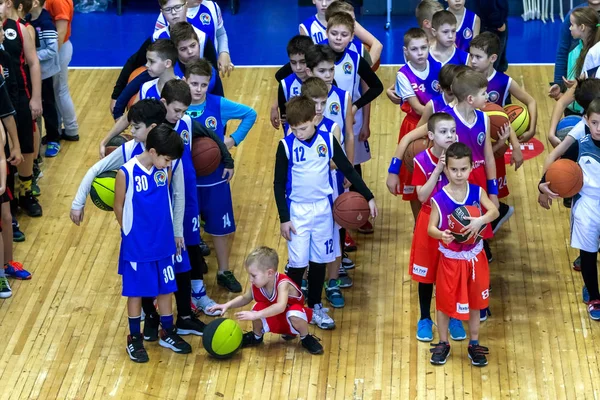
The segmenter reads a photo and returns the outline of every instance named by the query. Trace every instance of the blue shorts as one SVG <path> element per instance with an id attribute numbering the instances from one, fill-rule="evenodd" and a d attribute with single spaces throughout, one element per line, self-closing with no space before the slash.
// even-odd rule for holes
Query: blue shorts
<path id="1" fill-rule="evenodd" d="M 133 262 L 122 260 L 119 263 L 119 271 L 122 276 L 122 296 L 129 297 L 155 297 L 159 295 L 169 294 L 177 291 L 174 268 L 174 256 L 169 257 L 158 261 L 144 262 Z"/>
<path id="2" fill-rule="evenodd" d="M 204 231 L 212 236 L 224 236 L 235 232 L 236 228 L 234 219 L 231 192 L 229 183 L 221 183 L 213 186 L 201 186 L 197 187 L 200 215 L 205 222 Z"/>
<path id="3" fill-rule="evenodd" d="M 188 245 L 196 245 L 200 244 L 200 224 L 199 211 L 196 203 L 191 206 L 186 206 L 184 211 L 183 228 L 185 244 Z"/>
<path id="4" fill-rule="evenodd" d="M 175 255 L 175 262 L 173 266 L 174 272 L 176 274 L 184 273 L 191 270 L 191 265 L 188 254 L 187 249 L 183 249 L 180 255 L 179 256 Z M 186 244 L 187 246 L 187 241 Z"/>

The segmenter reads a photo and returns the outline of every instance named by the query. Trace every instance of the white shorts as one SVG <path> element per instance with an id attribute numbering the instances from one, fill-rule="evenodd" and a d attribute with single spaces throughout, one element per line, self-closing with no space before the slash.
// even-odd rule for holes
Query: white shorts
<path id="1" fill-rule="evenodd" d="M 337 258 L 342 256 L 342 252 L 340 238 L 340 232 L 341 226 L 340 226 L 336 223 L 335 223 L 333 240 L 334 252 L 335 257 Z"/>
<path id="2" fill-rule="evenodd" d="M 600 200 L 583 195 L 574 202 L 571 212 L 571 247 L 589 252 L 597 252 L 600 246 L 600 219 L 598 213 L 600 206 Z"/>
<path id="3" fill-rule="evenodd" d="M 292 268 L 303 268 L 308 266 L 309 262 L 322 263 L 328 263 L 335 260 L 334 245 L 334 225 L 331 206 L 329 199 L 325 199 L 312 203 L 302 203 L 290 202 L 290 219 L 296 231 L 296 234 L 291 233 L 291 241 L 288 242 L 288 248 L 289 266 Z"/>
<path id="4" fill-rule="evenodd" d="M 363 124 L 363 110 L 359 109 L 355 116 L 355 122 L 353 126 L 353 130 L 355 143 L 354 152 L 354 165 L 361 164 L 371 159 L 371 155 L 370 148 L 368 141 L 359 141 L 358 137 Z"/>

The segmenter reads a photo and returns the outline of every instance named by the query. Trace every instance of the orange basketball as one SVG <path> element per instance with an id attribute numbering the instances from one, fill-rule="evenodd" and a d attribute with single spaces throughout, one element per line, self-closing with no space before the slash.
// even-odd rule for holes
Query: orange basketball
<path id="1" fill-rule="evenodd" d="M 551 164 L 551 165 L 546 173 L 546 181 L 550 183 L 549 185 L 549 189 L 563 198 L 569 198 L 580 192 L 583 185 L 583 173 L 580 167 L 576 162 L 566 159 L 560 159 Z"/>
<path id="2" fill-rule="evenodd" d="M 373 71 L 377 71 L 379 69 L 381 62 L 381 57 L 376 63 L 371 66 L 373 67 L 371 67 Z M 367 52 L 369 52 L 371 47 L 365 44 L 364 46 L 364 50 Z"/>
<path id="3" fill-rule="evenodd" d="M 403 162 L 407 169 L 412 172 L 414 168 L 414 157 L 421 152 L 432 146 L 433 142 L 427 137 L 423 138 L 420 138 L 410 143 L 407 148 L 404 154 L 403 158 Z"/>
<path id="4" fill-rule="evenodd" d="M 358 193 L 354 192 L 345 192 L 337 198 L 333 205 L 333 216 L 335 221 L 341 226 L 346 229 L 358 229 L 366 223 L 370 214 L 370 211 L 368 203 L 364 197 Z"/>
<path id="5" fill-rule="evenodd" d="M 129 83 L 142 73 L 146 71 L 148 69 L 144 66 L 141 66 L 134 70 L 130 75 L 128 79 L 128 83 Z M 127 105 L 127 109 L 130 109 L 136 101 L 137 95 L 134 95 L 129 101 Z"/>
<path id="6" fill-rule="evenodd" d="M 504 111 L 505 110 L 511 123 L 511 125 L 517 136 L 519 136 L 526 132 L 529 128 L 530 122 L 530 118 L 528 110 L 520 105 L 512 104 L 504 107 Z"/>
<path id="7" fill-rule="evenodd" d="M 192 146 L 192 159 L 198 176 L 207 176 L 214 172 L 219 166 L 221 162 L 221 152 L 219 147 L 215 141 L 207 137 L 193 139 Z"/>
<path id="8" fill-rule="evenodd" d="M 505 124 L 509 123 L 508 117 L 504 109 L 500 106 L 494 103 L 488 102 L 482 110 L 488 115 L 490 122 L 490 135 L 493 140 L 498 140 L 501 129 Z"/>

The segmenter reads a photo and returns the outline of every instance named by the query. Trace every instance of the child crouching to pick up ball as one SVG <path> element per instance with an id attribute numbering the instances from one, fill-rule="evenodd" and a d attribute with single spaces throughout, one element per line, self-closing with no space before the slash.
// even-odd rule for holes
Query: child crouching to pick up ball
<path id="1" fill-rule="evenodd" d="M 268 332 L 282 334 L 287 338 L 300 335 L 301 343 L 311 354 L 323 354 L 323 348 L 317 339 L 308 333 L 308 325 L 313 315 L 313 309 L 304 306 L 304 295 L 297 285 L 286 275 L 277 272 L 278 264 L 278 256 L 275 250 L 264 246 L 252 251 L 246 259 L 245 265 L 252 288 L 245 293 L 226 303 L 213 306 L 208 310 L 211 312 L 220 310 L 223 315 L 230 308 L 238 308 L 247 305 L 254 299 L 256 302 L 253 306 L 251 311 L 240 311 L 235 314 L 237 319 L 243 321 L 252 321 L 254 331 L 245 333 L 242 340 L 242 348 L 263 343 L 263 333 Z"/>

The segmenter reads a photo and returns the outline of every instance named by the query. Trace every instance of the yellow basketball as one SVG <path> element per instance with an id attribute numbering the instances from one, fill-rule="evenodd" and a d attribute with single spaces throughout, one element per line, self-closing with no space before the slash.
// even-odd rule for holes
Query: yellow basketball
<path id="1" fill-rule="evenodd" d="M 230 319 L 222 318 L 217 318 L 206 326 L 203 333 L 202 343 L 207 352 L 217 359 L 224 359 L 233 356 L 240 347 L 242 340 L 242 330 L 236 322 Z"/>
<path id="2" fill-rule="evenodd" d="M 527 108 L 520 105 L 513 104 L 503 107 L 511 123 L 511 125 L 517 136 L 519 136 L 526 132 L 529 128 L 530 122 L 530 117 Z"/>
<path id="3" fill-rule="evenodd" d="M 90 197 L 95 205 L 102 210 L 107 211 L 112 211 L 114 204 L 114 196 L 116 175 L 116 171 L 108 171 L 102 173 L 95 178 L 92 183 L 90 193 Z"/>

